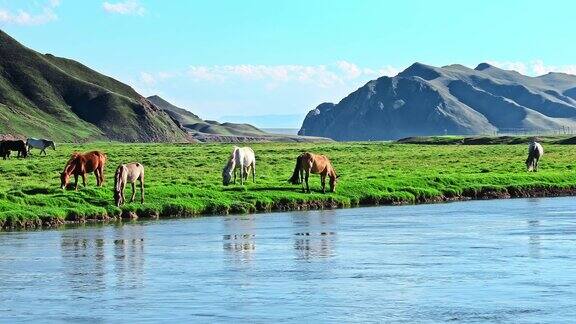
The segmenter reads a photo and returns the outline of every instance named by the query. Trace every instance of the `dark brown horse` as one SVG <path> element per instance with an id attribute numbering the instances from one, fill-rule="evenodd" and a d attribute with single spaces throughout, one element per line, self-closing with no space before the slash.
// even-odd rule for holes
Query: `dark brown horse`
<path id="1" fill-rule="evenodd" d="M 86 173 L 94 172 L 96 178 L 97 186 L 102 186 L 104 179 L 104 168 L 107 158 L 107 156 L 102 152 L 96 151 L 85 153 L 73 153 L 60 176 L 61 178 L 61 188 L 64 189 L 68 184 L 71 175 L 74 175 L 75 181 L 75 188 L 77 191 L 78 185 L 78 176 L 82 177 L 84 188 L 86 185 Z"/>
<path id="2" fill-rule="evenodd" d="M 0 142 L 0 155 L 4 160 L 10 157 L 11 151 L 17 151 L 18 153 L 18 157 L 21 157 L 26 158 L 28 153 L 27 151 L 26 144 L 23 140 L 6 140 Z"/>
<path id="3" fill-rule="evenodd" d="M 302 183 L 303 192 L 310 192 L 308 181 L 310 173 L 319 174 L 321 178 L 322 192 L 325 193 L 325 184 L 327 175 L 330 179 L 330 191 L 334 193 L 338 177 L 331 163 L 327 157 L 323 155 L 318 155 L 306 152 L 298 156 L 293 174 L 289 181 L 293 184 L 298 184 Z M 306 187 L 304 189 L 304 184 L 303 180 L 305 180 Z"/>

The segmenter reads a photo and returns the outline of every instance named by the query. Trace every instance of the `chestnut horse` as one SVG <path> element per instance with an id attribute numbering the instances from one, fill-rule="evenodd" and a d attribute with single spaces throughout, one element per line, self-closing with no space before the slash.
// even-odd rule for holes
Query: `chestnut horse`
<path id="1" fill-rule="evenodd" d="M 92 151 L 84 154 L 76 152 L 72 154 L 70 159 L 67 163 L 61 175 L 61 188 L 64 189 L 68 184 L 71 175 L 74 175 L 75 183 L 75 189 L 78 190 L 78 175 L 82 177 L 84 188 L 86 185 L 86 173 L 94 172 L 95 176 L 96 176 L 97 186 L 102 186 L 104 179 L 104 168 L 107 158 L 107 157 L 103 152 L 97 151 Z"/>
<path id="2" fill-rule="evenodd" d="M 322 192 L 325 193 L 325 184 L 327 175 L 330 179 L 330 192 L 334 192 L 338 177 L 329 159 L 323 155 L 318 155 L 306 152 L 298 156 L 293 174 L 289 181 L 293 184 L 298 184 L 302 183 L 303 192 L 310 192 L 308 181 L 310 173 L 319 174 L 321 178 Z M 305 189 L 303 179 L 305 182 L 306 187 Z"/>

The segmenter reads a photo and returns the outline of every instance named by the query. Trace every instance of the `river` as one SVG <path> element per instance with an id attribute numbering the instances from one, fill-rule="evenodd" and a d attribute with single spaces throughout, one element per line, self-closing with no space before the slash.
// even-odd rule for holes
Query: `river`
<path id="1" fill-rule="evenodd" d="M 244 322 L 468 322 L 570 322 L 576 318 L 576 198 L 547 198 L 458 202 L 446 204 L 376 207 L 322 211 L 281 213 L 138 222 L 121 225 L 102 225 L 39 231 L 0 233 L 0 320 L 12 323 L 20 321 L 54 321 L 155 322 L 159 321 Z"/>

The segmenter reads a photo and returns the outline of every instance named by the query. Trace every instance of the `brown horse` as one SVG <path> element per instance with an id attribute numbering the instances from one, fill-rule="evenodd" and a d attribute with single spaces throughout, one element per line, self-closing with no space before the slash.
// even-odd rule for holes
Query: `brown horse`
<path id="1" fill-rule="evenodd" d="M 132 162 L 134 163 L 122 164 L 117 168 L 115 175 L 114 194 L 114 198 L 116 206 L 119 207 L 124 203 L 125 199 L 124 194 L 124 190 L 127 184 L 130 183 L 132 187 L 132 194 L 130 202 L 133 202 L 135 197 L 135 183 L 138 179 L 140 183 L 141 199 L 141 203 L 144 203 L 144 166 L 137 162 Z"/>
<path id="2" fill-rule="evenodd" d="M 61 178 L 61 188 L 64 189 L 68 183 L 71 175 L 74 175 L 75 181 L 75 189 L 78 190 L 78 175 L 82 176 L 83 184 L 84 188 L 86 185 L 86 173 L 94 172 L 95 176 L 96 176 L 97 186 L 102 186 L 104 179 L 104 168 L 107 158 L 104 152 L 96 151 L 85 153 L 73 153 L 60 176 Z"/>
<path id="3" fill-rule="evenodd" d="M 10 157 L 11 151 L 17 151 L 18 153 L 18 157 L 21 157 L 26 158 L 28 154 L 26 146 L 26 143 L 22 140 L 6 140 L 0 142 L 0 155 L 4 160 Z"/>
<path id="4" fill-rule="evenodd" d="M 308 181 L 310 173 L 319 174 L 321 178 L 322 192 L 325 193 L 325 184 L 327 175 L 330 179 L 330 192 L 334 192 L 338 177 L 330 161 L 326 156 L 313 154 L 306 152 L 297 157 L 295 168 L 292 177 L 288 180 L 293 184 L 298 184 L 302 183 L 303 192 L 310 192 Z M 305 189 L 303 179 L 305 182 L 306 187 Z"/>

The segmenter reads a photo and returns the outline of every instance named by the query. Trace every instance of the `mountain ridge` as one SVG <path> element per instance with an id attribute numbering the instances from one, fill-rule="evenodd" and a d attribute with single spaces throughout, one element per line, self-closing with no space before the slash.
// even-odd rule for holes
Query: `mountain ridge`
<path id="1" fill-rule="evenodd" d="M 436 67 L 416 62 L 394 77 L 381 77 L 370 81 L 335 104 L 322 103 L 308 113 L 298 135 L 322 136 L 340 140 L 388 140 L 412 136 L 492 134 L 512 129 L 540 132 L 566 128 L 576 128 L 576 76 L 559 73 L 553 73 L 535 77 L 526 76 L 514 71 L 500 69 L 484 62 L 473 69 L 458 64 Z"/>

